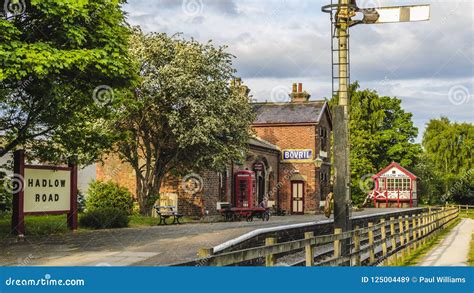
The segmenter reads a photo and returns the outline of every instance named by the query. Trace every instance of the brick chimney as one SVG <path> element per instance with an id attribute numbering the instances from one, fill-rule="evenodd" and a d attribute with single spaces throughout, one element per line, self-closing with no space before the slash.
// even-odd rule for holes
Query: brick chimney
<path id="1" fill-rule="evenodd" d="M 299 84 L 294 83 L 292 89 L 292 93 L 290 94 L 291 102 L 292 103 L 301 103 L 308 102 L 310 97 L 310 93 L 309 95 L 306 91 L 303 91 L 303 88 L 302 83 L 297 83 Z"/>

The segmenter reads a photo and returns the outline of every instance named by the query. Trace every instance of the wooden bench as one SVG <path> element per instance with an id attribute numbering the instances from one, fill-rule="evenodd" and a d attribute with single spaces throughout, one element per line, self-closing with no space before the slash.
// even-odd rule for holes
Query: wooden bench
<path id="1" fill-rule="evenodd" d="M 166 225 L 167 223 L 166 221 L 171 218 L 174 220 L 171 224 L 181 224 L 180 219 L 184 216 L 176 211 L 175 212 L 176 207 L 174 206 L 154 206 L 155 209 L 159 217 L 159 225 L 162 224 Z"/>

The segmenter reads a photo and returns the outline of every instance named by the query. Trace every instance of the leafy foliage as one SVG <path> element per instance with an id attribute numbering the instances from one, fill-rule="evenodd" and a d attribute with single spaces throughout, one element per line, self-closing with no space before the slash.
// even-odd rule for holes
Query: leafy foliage
<path id="1" fill-rule="evenodd" d="M 120 210 L 124 212 L 128 215 L 132 214 L 133 203 L 132 194 L 126 188 L 122 187 L 112 181 L 106 182 L 99 181 L 95 181 L 90 184 L 88 189 L 86 201 L 86 205 L 87 211 L 98 209 L 109 208 L 115 208 Z"/>
<path id="2" fill-rule="evenodd" d="M 1 179 L 0 182 L 0 212 L 6 212 L 11 211 L 12 207 L 12 193 L 8 191 L 3 187 L 4 185 L 3 183 L 4 179 Z"/>
<path id="3" fill-rule="evenodd" d="M 96 229 L 119 228 L 128 227 L 129 219 L 127 213 L 120 209 L 114 208 L 100 208 L 88 211 L 81 216 L 79 220 L 79 225 L 83 227 Z"/>
<path id="4" fill-rule="evenodd" d="M 138 200 L 142 214 L 148 214 L 151 205 L 158 196 L 161 183 L 166 173 L 174 172 L 185 172 L 189 169 L 220 169 L 231 160 L 240 160 L 250 134 L 250 125 L 254 118 L 249 104 L 248 89 L 239 85 L 233 87 L 229 86 L 235 71 L 232 66 L 232 56 L 225 51 L 226 47 L 216 47 L 211 43 L 201 44 L 194 40 L 185 40 L 175 36 L 170 37 L 165 34 L 144 34 L 137 29 L 131 39 L 131 53 L 140 69 L 140 83 L 135 92 L 124 104 L 125 113 L 113 127 L 123 136 L 116 148 L 123 159 L 133 167 L 137 175 Z"/>
<path id="5" fill-rule="evenodd" d="M 367 89 L 358 91 L 359 83 L 355 83 L 350 86 L 351 98 L 349 110 L 350 120 L 349 124 L 351 151 L 350 155 L 351 165 L 351 182 L 352 198 L 355 203 L 361 203 L 367 195 L 368 190 L 364 190 L 367 184 L 360 184 L 367 175 L 376 173 L 393 161 L 397 162 L 405 168 L 412 169 L 416 162 L 417 157 L 421 152 L 421 147 L 414 142 L 418 132 L 417 128 L 413 125 L 412 114 L 405 112 L 402 108 L 400 99 L 378 95 L 375 91 Z M 338 103 L 337 96 L 330 101 L 330 106 Z"/>
<path id="6" fill-rule="evenodd" d="M 97 158 L 103 149 L 110 146 L 113 139 L 103 126 L 109 116 L 114 114 L 113 100 L 111 105 L 103 105 L 94 101 L 93 93 L 95 88 L 101 85 L 107 85 L 115 90 L 108 93 L 119 97 L 122 89 L 128 86 L 135 76 L 127 52 L 127 41 L 129 30 L 120 7 L 122 0 L 84 0 L 80 1 L 48 0 L 32 0 L 27 2 L 25 13 L 7 18 L 0 18 L 0 131 L 2 135 L 0 147 L 0 157 L 20 146 L 29 149 L 33 158 L 51 161 L 66 161 L 76 160 L 87 163 Z"/>
<path id="7" fill-rule="evenodd" d="M 431 172 L 436 181 L 435 183 L 438 189 L 432 191 L 432 202 L 439 203 L 449 200 L 464 204 L 474 204 L 474 176 L 473 163 L 474 133 L 474 126 L 469 123 L 451 123 L 448 118 L 443 117 L 440 119 L 432 119 L 428 124 L 424 134 L 422 143 L 426 153 L 426 162 L 431 165 Z"/>

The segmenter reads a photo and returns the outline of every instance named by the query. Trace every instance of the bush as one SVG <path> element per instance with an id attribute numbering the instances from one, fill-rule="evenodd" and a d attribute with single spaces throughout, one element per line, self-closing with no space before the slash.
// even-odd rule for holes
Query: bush
<path id="1" fill-rule="evenodd" d="M 89 185 L 87 194 L 86 205 L 87 210 L 90 210 L 106 208 L 115 208 L 125 212 L 128 216 L 132 213 L 133 203 L 132 194 L 126 188 L 122 187 L 115 183 L 110 181 L 109 182 L 95 181 Z"/>
<path id="2" fill-rule="evenodd" d="M 99 208 L 90 210 L 85 213 L 80 217 L 79 222 L 80 226 L 88 228 L 100 229 L 113 228 L 120 228 L 127 227 L 129 222 L 128 216 L 126 212 L 120 209 L 114 208 Z"/>
<path id="3" fill-rule="evenodd" d="M 5 190 L 5 180 L 7 180 L 3 177 L 4 178 L 0 179 L 0 212 L 8 212 L 12 210 L 12 193 L 9 191 Z"/>

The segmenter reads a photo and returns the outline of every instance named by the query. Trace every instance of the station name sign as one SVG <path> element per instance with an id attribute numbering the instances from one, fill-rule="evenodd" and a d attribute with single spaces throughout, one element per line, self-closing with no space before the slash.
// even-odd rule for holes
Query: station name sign
<path id="1" fill-rule="evenodd" d="M 308 162 L 313 160 L 313 150 L 311 149 L 286 149 L 282 151 L 282 161 L 291 162 Z"/>
<path id="2" fill-rule="evenodd" d="M 62 170 L 40 169 L 24 167 L 24 213 L 37 212 L 50 212 L 69 211 L 71 202 L 71 175 L 69 170 Z"/>
<path id="3" fill-rule="evenodd" d="M 15 234 L 25 235 L 25 215 L 35 216 L 36 215 L 55 214 L 53 215 L 67 214 L 66 218 L 68 226 L 71 230 L 76 230 L 78 225 L 77 208 L 77 165 L 71 164 L 67 166 L 25 165 L 25 150 L 18 150 L 14 152 L 14 177 L 16 181 L 16 186 L 13 190 L 11 231 Z"/>

